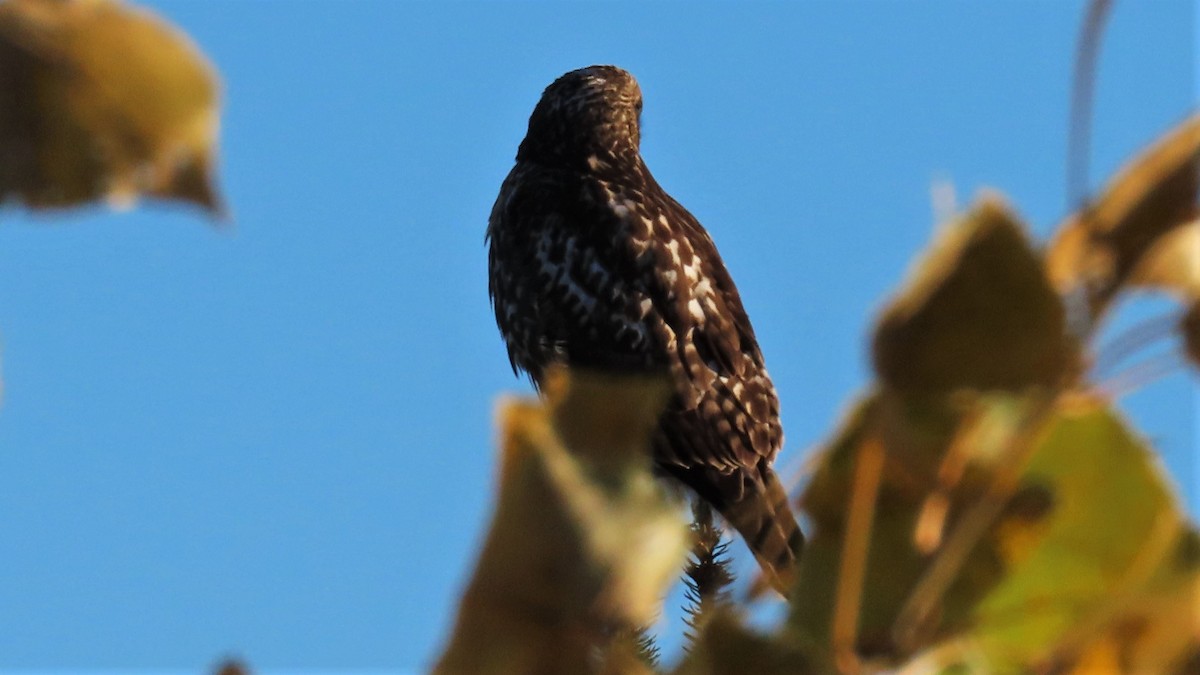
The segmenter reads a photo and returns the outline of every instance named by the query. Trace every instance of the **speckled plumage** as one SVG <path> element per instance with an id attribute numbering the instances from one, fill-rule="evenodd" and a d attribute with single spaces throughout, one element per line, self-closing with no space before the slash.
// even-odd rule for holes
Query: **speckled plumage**
<path id="1" fill-rule="evenodd" d="M 531 117 L 527 134 L 489 217 L 489 288 L 497 320 L 514 370 L 525 370 L 538 383 L 548 365 L 561 361 L 573 366 L 629 371 L 668 370 L 675 382 L 675 395 L 664 415 L 654 442 L 655 464 L 712 504 L 741 533 L 777 588 L 786 589 L 803 540 L 771 464 L 783 442 L 777 397 L 740 297 L 709 235 L 696 219 L 657 184 L 639 154 L 641 91 L 631 74 L 611 66 L 595 66 L 564 74 L 545 90 Z"/>

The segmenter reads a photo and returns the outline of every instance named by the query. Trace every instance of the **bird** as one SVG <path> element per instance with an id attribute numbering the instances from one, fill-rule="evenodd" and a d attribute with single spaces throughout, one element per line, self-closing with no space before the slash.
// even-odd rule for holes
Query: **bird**
<path id="1" fill-rule="evenodd" d="M 490 300 L 515 375 L 525 371 L 537 388 L 555 364 L 604 372 L 667 372 L 674 388 L 652 438 L 653 465 L 659 474 L 683 484 L 738 531 L 761 566 L 766 580 L 787 598 L 804 542 L 785 489 L 772 465 L 783 443 L 778 397 L 738 291 L 711 238 L 695 217 L 657 184 L 640 153 L 642 94 L 635 76 L 617 66 L 597 65 L 567 72 L 546 87 L 529 118 L 528 129 L 488 218 L 487 234 Z"/>

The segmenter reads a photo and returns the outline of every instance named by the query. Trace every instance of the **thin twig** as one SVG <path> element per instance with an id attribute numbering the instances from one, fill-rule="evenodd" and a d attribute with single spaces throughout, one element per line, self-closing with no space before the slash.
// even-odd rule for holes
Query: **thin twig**
<path id="1" fill-rule="evenodd" d="M 1100 348 L 1092 366 L 1092 372 L 1101 377 L 1110 371 L 1123 360 L 1152 344 L 1158 340 L 1176 333 L 1179 329 L 1180 312 L 1172 311 L 1141 322 L 1121 333 L 1111 341 Z"/>
<path id="2" fill-rule="evenodd" d="M 926 628 L 929 617 L 959 573 L 971 552 L 1003 511 L 1016 488 L 1028 462 L 1032 458 L 1045 423 L 1053 409 L 1058 396 L 1043 393 L 1036 396 L 1004 451 L 996 463 L 996 469 L 988 489 L 967 511 L 950 534 L 945 543 L 917 583 L 895 620 L 892 630 L 895 640 L 903 653 L 913 649 Z"/>
<path id="3" fill-rule="evenodd" d="M 1151 383 L 1184 369 L 1186 365 L 1186 359 L 1181 353 L 1169 352 L 1141 361 L 1118 372 L 1100 383 L 1097 388 L 1101 391 L 1101 395 L 1110 400 L 1116 400 Z"/>
<path id="4" fill-rule="evenodd" d="M 951 494 L 958 486 L 966 470 L 974 443 L 977 439 L 976 431 L 982 417 L 982 408 L 976 406 L 966 413 L 960 423 L 956 434 L 945 453 L 938 470 L 936 486 L 923 503 L 918 516 L 913 538 L 915 548 L 923 555 L 931 554 L 941 545 L 951 500 Z"/>
<path id="5" fill-rule="evenodd" d="M 862 595 L 871 535 L 885 454 L 883 445 L 877 436 L 870 435 L 858 449 L 846 530 L 838 575 L 832 626 L 832 640 L 837 666 L 842 673 L 855 673 L 860 670 L 856 649 Z"/>
<path id="6" fill-rule="evenodd" d="M 1086 202 L 1089 191 L 1088 182 L 1088 166 L 1090 159 L 1091 131 L 1097 57 L 1105 25 L 1111 5 L 1111 0 L 1092 0 L 1088 5 L 1087 15 L 1081 27 L 1074 65 L 1072 95 L 1069 116 L 1069 135 L 1067 181 L 1068 210 L 1080 209 Z"/>

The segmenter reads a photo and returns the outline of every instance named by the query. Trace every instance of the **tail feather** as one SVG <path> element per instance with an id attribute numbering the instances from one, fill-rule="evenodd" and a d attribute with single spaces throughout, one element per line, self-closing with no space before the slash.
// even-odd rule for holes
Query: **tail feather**
<path id="1" fill-rule="evenodd" d="M 792 512 L 787 494 L 774 471 L 767 468 L 761 475 L 761 481 L 748 481 L 740 499 L 716 506 L 722 515 L 741 535 L 759 563 L 768 582 L 787 598 L 793 589 L 798 561 L 804 547 L 804 537 Z"/>
<path id="2" fill-rule="evenodd" d="M 764 462 L 752 469 L 723 474 L 711 469 L 671 467 L 667 470 L 714 507 L 721 515 L 742 537 L 760 565 L 768 582 L 785 597 L 790 596 L 795 579 L 797 563 L 804 546 L 804 538 L 790 506 L 787 492 L 771 467 Z"/>

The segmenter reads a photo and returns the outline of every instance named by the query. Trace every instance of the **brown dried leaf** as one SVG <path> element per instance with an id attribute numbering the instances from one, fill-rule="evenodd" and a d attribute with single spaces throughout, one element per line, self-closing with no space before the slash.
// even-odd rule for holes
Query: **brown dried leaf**
<path id="1" fill-rule="evenodd" d="M 680 512 L 651 473 L 650 433 L 666 400 L 668 385 L 660 379 L 580 375 L 569 378 L 562 371 L 553 375 L 545 389 L 546 402 L 520 401 L 503 403 L 500 414 L 502 449 L 499 497 L 494 518 L 475 573 L 463 597 L 453 636 L 436 672 L 457 673 L 598 672 L 630 658 L 618 640 L 616 652 L 607 653 L 613 638 L 652 621 L 660 606 L 663 592 L 679 572 L 688 544 L 687 529 Z"/>
<path id="2" fill-rule="evenodd" d="M 1082 286 L 1086 291 L 1093 317 L 1100 315 L 1145 254 L 1163 236 L 1196 217 L 1196 198 L 1200 183 L 1200 116 L 1196 114 L 1169 132 L 1119 172 L 1093 204 L 1071 216 L 1059 226 L 1046 255 L 1047 272 L 1055 286 L 1064 294 Z"/>
<path id="3" fill-rule="evenodd" d="M 35 208 L 74 206 L 102 198 L 117 206 L 129 205 L 140 195 L 189 201 L 219 215 L 223 207 L 211 183 L 218 129 L 219 84 L 213 68 L 185 35 L 149 12 L 114 0 L 10 0 L 0 3 L 0 90 L 6 93 L 0 101 L 0 201 L 14 197 Z"/>
<path id="4" fill-rule="evenodd" d="M 1031 385 L 1055 385 L 1073 364 L 1075 351 L 1065 333 L 1064 308 L 1045 276 L 1040 258 L 1030 245 L 1019 222 L 999 199 L 988 196 L 940 236 L 901 294 L 884 310 L 874 337 L 873 353 L 876 370 L 887 385 L 907 392 L 940 392 L 958 388 L 1019 390 Z"/>

